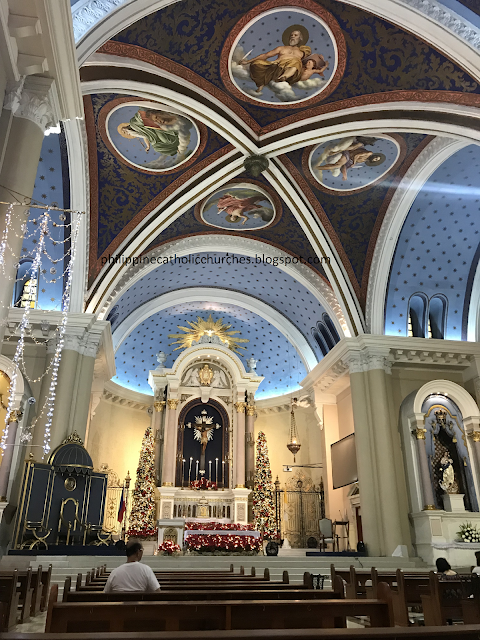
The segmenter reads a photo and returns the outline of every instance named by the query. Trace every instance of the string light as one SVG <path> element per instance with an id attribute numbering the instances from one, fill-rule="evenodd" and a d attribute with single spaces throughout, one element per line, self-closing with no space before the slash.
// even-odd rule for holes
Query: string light
<path id="1" fill-rule="evenodd" d="M 12 376 L 10 388 L 9 398 L 5 420 L 5 428 L 1 440 L 0 447 L 5 450 L 8 436 L 10 417 L 14 409 L 16 387 L 18 374 L 18 367 L 21 355 L 23 353 L 25 342 L 25 337 L 27 329 L 31 307 L 28 304 L 25 308 L 20 325 L 20 335 L 12 362 L 16 365 Z M 42 220 L 40 228 L 39 240 L 32 267 L 34 272 L 39 269 L 41 261 L 42 250 L 44 245 L 46 232 L 49 216 L 49 209 L 42 216 Z"/>
<path id="2" fill-rule="evenodd" d="M 0 265 L 4 266 L 4 256 L 7 243 L 8 234 L 10 229 L 11 220 L 11 216 L 13 209 L 13 203 L 8 207 L 5 219 L 5 226 L 3 230 L 1 243 L 0 244 Z"/>

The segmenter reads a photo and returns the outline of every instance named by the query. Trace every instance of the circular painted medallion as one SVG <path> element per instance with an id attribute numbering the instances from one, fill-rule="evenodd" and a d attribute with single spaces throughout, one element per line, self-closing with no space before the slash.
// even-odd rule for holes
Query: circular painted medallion
<path id="1" fill-rule="evenodd" d="M 231 81 L 242 93 L 259 102 L 267 104 L 297 103 L 308 100 L 324 91 L 334 77 L 338 62 L 337 46 L 332 33 L 326 22 L 312 12 L 300 8 L 283 7 L 273 9 L 261 14 L 251 21 L 243 28 L 233 44 L 229 60 L 229 71 Z"/>
<path id="2" fill-rule="evenodd" d="M 141 169 L 157 172 L 168 171 L 186 162 L 199 146 L 200 138 L 199 132 L 193 121 L 170 108 L 164 107 L 156 103 L 142 102 L 134 103 L 120 104 L 108 114 L 105 125 L 109 141 L 121 157 L 130 164 Z"/>
<path id="3" fill-rule="evenodd" d="M 343 137 L 320 144 L 313 149 L 309 157 L 309 168 L 316 181 L 326 189 L 334 191 L 347 192 L 363 189 L 379 181 L 389 173 L 399 157 L 400 151 L 400 146 L 397 140 L 387 136 L 376 134 L 373 136 L 363 135 Z"/>
<path id="4" fill-rule="evenodd" d="M 215 192 L 202 203 L 197 210 L 197 217 L 206 225 L 230 231 L 234 230 L 238 231 L 255 230 L 261 229 L 271 225 L 275 220 L 277 213 L 274 203 L 266 191 L 256 185 L 238 182 L 226 186 Z"/>

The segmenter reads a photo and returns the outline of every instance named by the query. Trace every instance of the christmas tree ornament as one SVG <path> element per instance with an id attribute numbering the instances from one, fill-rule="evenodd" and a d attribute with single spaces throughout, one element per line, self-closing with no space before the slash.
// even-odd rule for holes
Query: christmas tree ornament
<path id="1" fill-rule="evenodd" d="M 274 496 L 274 489 L 273 485 L 266 439 L 264 432 L 258 432 L 256 448 L 257 448 L 253 496 L 253 512 L 255 529 L 259 530 L 263 530 L 263 536 L 267 539 L 278 539 L 278 534 L 276 524 Z"/>
<path id="2" fill-rule="evenodd" d="M 149 426 L 146 431 L 142 442 L 133 498 L 129 524 L 128 536 L 138 538 L 155 538 L 157 534 L 157 530 L 155 520 L 156 507 L 155 502 L 155 481 L 154 450 L 154 440 L 151 427 Z"/>

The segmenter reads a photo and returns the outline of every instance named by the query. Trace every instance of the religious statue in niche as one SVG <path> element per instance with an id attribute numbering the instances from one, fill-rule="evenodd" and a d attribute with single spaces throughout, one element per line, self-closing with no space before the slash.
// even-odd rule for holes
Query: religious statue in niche
<path id="1" fill-rule="evenodd" d="M 275 11 L 260 15 L 247 25 L 237 40 L 231 55 L 230 74 L 237 87 L 244 93 L 261 102 L 267 103 L 298 102 L 309 98 L 321 92 L 333 77 L 337 65 L 335 44 L 329 28 L 318 16 L 306 11 L 279 8 Z"/>
<path id="2" fill-rule="evenodd" d="M 376 182 L 388 173 L 398 158 L 400 150 L 397 141 L 390 137 L 382 135 L 372 137 L 359 135 L 357 136 L 348 136 L 320 144 L 311 152 L 309 161 L 312 174 L 318 182 L 327 188 L 339 191 L 349 191 L 365 187 Z"/>
<path id="3" fill-rule="evenodd" d="M 439 484 L 443 491 L 447 493 L 454 494 L 458 493 L 458 485 L 455 479 L 454 469 L 453 464 L 453 460 L 449 456 L 447 452 L 445 452 L 440 460 L 439 469 L 441 479 Z"/>
<path id="4" fill-rule="evenodd" d="M 177 113 L 164 110 L 154 103 L 143 104 L 123 104 L 111 111 L 107 118 L 106 127 L 108 137 L 118 153 L 128 162 L 138 167 L 155 171 L 163 171 L 173 168 L 182 163 L 197 149 L 199 141 L 199 135 L 196 127 L 190 119 Z"/>

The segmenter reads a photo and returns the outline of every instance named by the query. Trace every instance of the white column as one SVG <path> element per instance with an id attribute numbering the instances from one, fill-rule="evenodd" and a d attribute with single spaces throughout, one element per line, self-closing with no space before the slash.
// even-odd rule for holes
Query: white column
<path id="1" fill-rule="evenodd" d="M 155 401 L 151 418 L 152 431 L 155 445 L 155 460 L 156 482 L 157 486 L 159 486 L 161 481 L 161 475 L 162 469 L 161 465 L 162 447 L 164 437 L 163 430 L 163 419 L 165 414 L 164 411 L 166 405 L 166 401 Z"/>
<path id="2" fill-rule="evenodd" d="M 14 448 L 19 421 L 23 413 L 19 410 L 15 410 L 11 412 L 9 417 L 8 432 L 6 443 L 6 447 L 3 453 L 2 461 L 0 467 L 0 502 L 7 502 L 7 492 L 9 479 L 11 471 Z"/>
<path id="3" fill-rule="evenodd" d="M 423 420 L 420 424 L 418 420 L 415 428 L 412 432 L 413 437 L 416 438 L 418 459 L 422 484 L 423 510 L 434 510 L 436 509 L 427 455 L 426 448 L 426 430 L 424 427 Z"/>
<path id="4" fill-rule="evenodd" d="M 167 400 L 167 408 L 165 425 L 164 444 L 163 470 L 162 475 L 162 486 L 169 487 L 173 487 L 175 483 L 176 450 L 177 438 L 177 426 L 176 422 L 177 414 L 177 408 L 180 401 L 174 397 Z"/>
<path id="5" fill-rule="evenodd" d="M 255 469 L 255 439 L 254 428 L 256 413 L 256 408 L 254 404 L 248 404 L 246 407 L 246 434 L 245 432 L 246 463 L 245 467 L 246 471 L 246 485 L 249 489 L 253 489 Z"/>
<path id="6" fill-rule="evenodd" d="M 234 463 L 235 475 L 235 489 L 245 488 L 245 412 L 246 402 L 236 402 L 235 407 L 237 412 L 236 419 L 236 447 Z"/>

